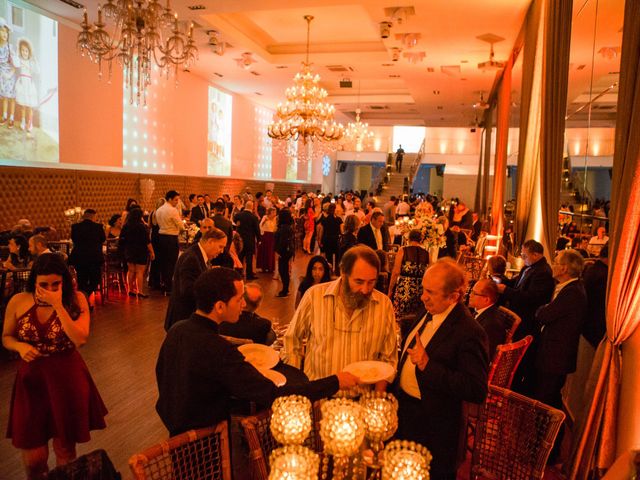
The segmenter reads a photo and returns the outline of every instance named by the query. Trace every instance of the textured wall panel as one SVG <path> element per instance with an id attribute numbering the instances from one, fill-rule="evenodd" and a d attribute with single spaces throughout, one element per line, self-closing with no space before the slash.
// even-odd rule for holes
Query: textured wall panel
<path id="1" fill-rule="evenodd" d="M 63 212 L 72 207 L 95 208 L 98 212 L 98 221 L 106 223 L 111 215 L 123 211 L 128 198 L 135 198 L 148 210 L 152 209 L 155 201 L 158 197 L 163 197 L 168 190 L 175 189 L 185 197 L 192 193 L 209 193 L 214 200 L 223 193 L 233 195 L 243 192 L 246 186 L 250 187 L 252 193 L 265 190 L 265 181 L 165 175 L 150 175 L 130 173 L 120 173 L 13 167 L 0 167 L 0 230 L 10 230 L 20 218 L 28 218 L 34 226 L 51 225 L 58 231 L 51 238 L 68 238 L 70 229 Z M 273 182 L 275 193 L 283 200 L 297 190 L 314 191 L 321 186 L 314 184 L 298 184 L 286 182 Z M 154 181 L 154 189 L 149 202 L 143 202 L 140 187 L 140 179 L 150 179 Z"/>

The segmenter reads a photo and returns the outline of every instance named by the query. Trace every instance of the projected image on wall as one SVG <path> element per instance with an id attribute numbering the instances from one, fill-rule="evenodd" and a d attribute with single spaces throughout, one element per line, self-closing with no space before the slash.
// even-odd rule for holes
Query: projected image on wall
<path id="1" fill-rule="evenodd" d="M 0 159 L 3 163 L 40 162 L 59 162 L 58 98 L 57 92 L 58 72 L 58 26 L 57 22 L 17 4 L 4 0 L 0 0 Z"/>
<path id="2" fill-rule="evenodd" d="M 208 156 L 207 171 L 208 175 L 229 176 L 231 172 L 231 143 L 232 121 L 232 97 L 212 87 L 209 87 L 208 102 Z"/>

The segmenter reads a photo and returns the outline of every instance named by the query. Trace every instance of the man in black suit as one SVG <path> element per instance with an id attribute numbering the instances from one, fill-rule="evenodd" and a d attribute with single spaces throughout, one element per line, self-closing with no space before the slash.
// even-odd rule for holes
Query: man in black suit
<path id="1" fill-rule="evenodd" d="M 209 216 L 204 204 L 204 196 L 200 194 L 197 197 L 197 204 L 192 207 L 191 211 L 190 220 L 198 225 L 200 224 L 200 221 Z"/>
<path id="2" fill-rule="evenodd" d="M 258 279 L 253 270 L 253 259 L 256 249 L 256 244 L 260 241 L 261 235 L 260 231 L 259 220 L 253 212 L 253 201 L 247 201 L 242 211 L 237 214 L 234 219 L 236 225 L 236 229 L 240 236 L 243 242 L 243 248 L 240 254 L 240 259 L 243 263 L 245 268 L 245 277 L 247 281 Z"/>
<path id="3" fill-rule="evenodd" d="M 374 211 L 371 216 L 371 219 L 369 223 L 358 230 L 357 239 L 359 243 L 366 245 L 373 249 L 374 251 L 381 250 L 388 251 L 389 243 L 389 236 L 388 231 L 384 227 L 384 214 L 379 211 Z"/>
<path id="4" fill-rule="evenodd" d="M 441 259 L 426 271 L 422 283 L 423 289 L 422 300 L 428 312 L 416 322 L 403 343 L 397 376 L 394 385 L 399 404 L 398 416 L 399 420 L 397 438 L 415 441 L 427 447 L 432 452 L 431 475 L 432 480 L 454 480 L 456 476 L 456 461 L 464 432 L 463 421 L 463 402 L 482 403 L 487 396 L 488 356 L 488 342 L 486 334 L 461 301 L 466 290 L 465 272 L 450 259 Z"/>
<path id="5" fill-rule="evenodd" d="M 554 278 L 557 282 L 551 302 L 537 310 L 535 319 L 539 328 L 535 361 L 535 379 L 532 397 L 559 410 L 563 408 L 561 391 L 566 379 L 567 374 L 574 372 L 576 367 L 579 339 L 586 316 L 587 308 L 587 298 L 583 283 L 580 279 L 584 264 L 583 256 L 575 250 L 562 250 L 556 257 L 552 267 Z M 562 435 L 561 430 L 548 461 L 553 463 L 558 453 Z"/>
<path id="6" fill-rule="evenodd" d="M 349 389 L 356 385 L 358 379 L 351 374 L 344 372 L 314 381 L 278 387 L 247 362 L 237 348 L 219 335 L 219 326 L 224 322 L 237 322 L 243 306 L 243 284 L 241 276 L 232 269 L 216 267 L 202 274 L 193 286 L 197 310 L 187 319 L 179 322 L 170 329 L 162 345 L 156 367 L 159 397 L 155 407 L 171 437 L 192 429 L 209 427 L 229 418 L 233 396 L 236 400 L 251 401 L 268 408 L 277 396 L 294 394 L 305 395 L 314 400 L 333 395 L 340 389 Z"/>
<path id="7" fill-rule="evenodd" d="M 97 288 L 100 283 L 101 277 L 101 270 L 104 260 L 102 249 L 103 244 L 106 240 L 105 232 L 102 225 L 94 221 L 96 211 L 92 209 L 85 209 L 83 216 L 83 220 L 71 226 L 71 237 L 74 247 L 70 255 L 69 263 L 75 267 L 77 274 L 77 278 L 78 290 L 82 291 L 89 297 Z"/>
<path id="8" fill-rule="evenodd" d="M 209 217 L 211 216 L 213 211 L 214 205 L 211 201 L 210 195 L 206 192 L 204 195 L 204 204 L 206 211 L 206 216 Z"/>
<path id="9" fill-rule="evenodd" d="M 270 345 L 276 340 L 276 335 L 272 328 L 272 323 L 267 319 L 262 317 L 256 313 L 263 299 L 263 289 L 258 283 L 248 283 L 245 285 L 244 296 L 245 305 L 237 323 L 224 323 L 220 325 L 219 331 L 221 335 L 243 339 L 248 339 L 255 343 Z"/>
<path id="10" fill-rule="evenodd" d="M 491 361 L 495 355 L 497 346 L 505 343 L 507 334 L 513 323 L 513 318 L 501 311 L 497 303 L 498 296 L 498 291 L 496 283 L 490 279 L 480 279 L 473 287 L 470 293 L 469 300 L 469 306 L 476 310 L 475 318 L 485 331 L 487 335 L 489 343 L 489 357 Z"/>
<path id="11" fill-rule="evenodd" d="M 211 229 L 205 232 L 197 243 L 188 248 L 179 258 L 176 264 L 173 279 L 173 286 L 165 318 L 165 330 L 169 330 L 173 324 L 190 316 L 196 309 L 193 287 L 195 281 L 207 268 L 208 262 L 220 254 L 224 249 L 226 242 L 226 237 L 223 232 L 211 226 Z"/>
<path id="12" fill-rule="evenodd" d="M 498 290 L 501 295 L 501 303 L 521 317 L 521 323 L 514 335 L 514 340 L 519 340 L 528 335 L 534 335 L 534 340 L 525 354 L 515 374 L 512 389 L 527 396 L 532 394 L 534 378 L 533 366 L 537 344 L 535 334 L 537 330 L 535 319 L 535 313 L 539 307 L 548 303 L 551 299 L 555 286 L 552 271 L 544 255 L 544 249 L 541 243 L 534 240 L 528 240 L 522 245 L 521 254 L 525 266 L 516 277 L 509 282 L 498 284 Z"/>

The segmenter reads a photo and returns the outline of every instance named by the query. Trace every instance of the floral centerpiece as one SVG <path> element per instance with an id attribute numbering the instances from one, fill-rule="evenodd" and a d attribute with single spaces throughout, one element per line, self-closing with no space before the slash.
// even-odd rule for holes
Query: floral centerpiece
<path id="1" fill-rule="evenodd" d="M 419 229 L 422 233 L 422 243 L 425 249 L 434 248 L 441 248 L 447 245 L 442 224 L 437 223 L 433 218 L 433 209 L 427 201 L 419 204 L 412 219 L 407 216 L 395 221 L 396 231 L 408 240 L 410 230 Z"/>

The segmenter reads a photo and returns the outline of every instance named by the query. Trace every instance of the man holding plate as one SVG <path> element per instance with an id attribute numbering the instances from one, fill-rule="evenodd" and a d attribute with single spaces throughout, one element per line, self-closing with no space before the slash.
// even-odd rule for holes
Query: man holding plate
<path id="1" fill-rule="evenodd" d="M 463 402 L 482 403 L 486 397 L 488 388 L 488 340 L 485 331 L 473 318 L 462 302 L 466 287 L 465 272 L 451 259 L 441 259 L 426 271 L 423 278 L 423 293 L 421 298 L 427 311 L 413 326 L 403 344 L 394 390 L 399 402 L 399 416 L 398 438 L 417 442 L 427 447 L 433 455 L 431 466 L 431 480 L 455 480 L 457 455 L 460 441 L 463 437 Z"/>
<path id="2" fill-rule="evenodd" d="M 304 358 L 304 373 L 313 381 L 339 372 L 357 362 L 369 361 L 367 365 L 358 365 L 360 372 L 371 371 L 370 380 L 360 379 L 368 384 L 376 380 L 376 389 L 384 390 L 393 376 L 397 362 L 397 341 L 394 311 L 390 298 L 374 289 L 381 264 L 375 251 L 365 245 L 358 245 L 348 250 L 342 257 L 340 265 L 341 277 L 336 280 L 311 287 L 303 297 L 284 337 L 283 361 L 300 369 Z M 392 367 L 385 370 L 383 365 L 377 362 L 384 362 Z M 306 352 L 303 352 L 303 343 L 306 339 Z M 376 378 L 376 371 L 382 372 L 380 378 Z"/>
<path id="3" fill-rule="evenodd" d="M 215 267 L 200 274 L 193 287 L 197 310 L 188 319 L 177 322 L 170 328 L 162 345 L 156 367 L 156 372 L 159 394 L 156 410 L 172 436 L 193 429 L 207 427 L 229 418 L 233 397 L 239 400 L 252 401 L 265 406 L 271 405 L 276 396 L 296 394 L 308 396 L 312 400 L 334 395 L 340 389 L 347 389 L 355 386 L 359 380 L 353 375 L 344 371 L 312 382 L 278 387 L 250 363 L 237 348 L 219 334 L 219 325 L 223 322 L 237 322 L 245 302 L 243 297 L 244 289 L 241 275 L 234 270 L 222 267 Z"/>

